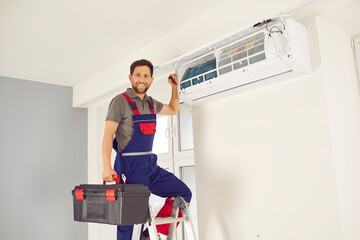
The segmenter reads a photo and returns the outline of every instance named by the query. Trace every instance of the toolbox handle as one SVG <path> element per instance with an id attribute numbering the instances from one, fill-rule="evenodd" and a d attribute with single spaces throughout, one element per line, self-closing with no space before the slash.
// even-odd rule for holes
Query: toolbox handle
<path id="1" fill-rule="evenodd" d="M 120 180 L 120 175 L 112 175 L 113 179 L 116 180 L 116 184 L 119 184 Z M 107 184 L 106 183 L 106 181 L 103 181 L 103 185 Z"/>

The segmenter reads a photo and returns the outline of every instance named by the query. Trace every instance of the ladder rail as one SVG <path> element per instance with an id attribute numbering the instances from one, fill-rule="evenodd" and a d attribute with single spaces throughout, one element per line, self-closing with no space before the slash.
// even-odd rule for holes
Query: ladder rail
<path id="1" fill-rule="evenodd" d="M 187 235 L 189 240 L 196 240 L 196 236 L 195 229 L 190 212 L 188 207 L 186 205 L 185 211 L 186 217 L 190 220 L 188 221 L 184 221 L 184 223 L 185 231 Z"/>
<path id="2" fill-rule="evenodd" d="M 149 204 L 149 218 L 150 218 L 147 222 L 147 224 L 150 240 L 158 240 L 158 235 L 157 231 L 156 226 L 155 216 L 152 210 L 152 208 Z"/>
<path id="3" fill-rule="evenodd" d="M 167 240 L 173 240 L 174 235 L 176 228 L 177 222 L 179 222 L 179 217 L 178 219 L 179 212 L 179 208 L 175 206 L 174 202 L 173 204 L 171 216 L 172 220 L 168 223 L 170 223 L 168 231 Z"/>
<path id="4" fill-rule="evenodd" d="M 141 240 L 142 233 L 143 227 L 144 224 L 138 224 L 134 225 L 132 234 L 132 238 L 130 239 L 135 240 Z"/>
<path id="5" fill-rule="evenodd" d="M 150 204 L 149 205 L 149 211 L 148 218 L 145 224 L 147 225 L 149 234 L 149 240 L 159 240 L 156 225 L 169 224 L 169 229 L 168 233 L 167 240 L 175 240 L 176 226 L 178 222 L 183 222 L 186 234 L 189 240 L 196 240 L 197 238 L 195 232 L 195 230 L 189 209 L 185 201 L 181 196 L 177 196 L 174 201 L 172 211 L 170 217 L 158 217 L 156 218 L 154 213 Z M 133 235 L 132 239 L 137 240 L 141 239 L 142 228 L 142 224 L 138 224 L 136 232 L 134 227 Z M 178 217 L 180 208 L 184 217 Z"/>

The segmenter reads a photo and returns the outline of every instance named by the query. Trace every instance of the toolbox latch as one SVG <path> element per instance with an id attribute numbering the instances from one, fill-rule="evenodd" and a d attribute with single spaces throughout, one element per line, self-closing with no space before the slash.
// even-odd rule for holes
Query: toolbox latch
<path id="1" fill-rule="evenodd" d="M 84 200 L 84 190 L 82 189 L 76 189 L 75 194 L 76 200 Z"/>
<path id="2" fill-rule="evenodd" d="M 106 191 L 106 197 L 108 201 L 116 201 L 115 193 L 115 189 L 109 189 L 107 190 Z"/>

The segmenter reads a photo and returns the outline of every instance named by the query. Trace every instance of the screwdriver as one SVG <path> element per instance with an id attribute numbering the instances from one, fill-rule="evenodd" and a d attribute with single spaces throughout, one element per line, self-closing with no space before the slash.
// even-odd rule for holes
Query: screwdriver
<path id="1" fill-rule="evenodd" d="M 176 86 L 177 86 L 177 81 L 176 83 L 172 76 L 169 76 L 168 80 L 169 79 L 170 79 L 172 83 Z"/>

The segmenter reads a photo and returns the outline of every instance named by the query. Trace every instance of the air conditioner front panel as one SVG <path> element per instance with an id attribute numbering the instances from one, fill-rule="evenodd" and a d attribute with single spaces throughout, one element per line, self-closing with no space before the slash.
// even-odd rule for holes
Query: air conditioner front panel
<path id="1" fill-rule="evenodd" d="M 233 39 L 231 43 L 226 45 L 222 42 L 222 47 L 217 49 L 211 49 L 206 53 L 181 65 L 178 69 L 180 82 L 178 89 L 180 97 L 183 101 L 190 104 L 194 104 L 203 102 L 207 99 L 212 99 L 229 94 L 237 90 L 242 86 L 255 82 L 284 75 L 291 73 L 303 74 L 309 71 L 310 61 L 307 43 L 306 29 L 303 26 L 290 19 L 283 22 L 275 22 L 265 26 L 238 40 Z"/>
<path id="2" fill-rule="evenodd" d="M 202 103 L 199 100 L 222 93 L 222 94 L 231 94 L 231 90 L 235 89 L 253 82 L 260 81 L 267 79 L 271 77 L 276 76 L 287 73 L 292 72 L 291 68 L 285 64 L 281 61 L 277 61 L 277 63 L 272 63 L 266 62 L 262 64 L 262 71 L 251 71 L 251 69 L 247 71 L 241 72 L 237 72 L 235 71 L 212 80 L 203 84 L 200 84 L 188 91 L 182 94 L 182 100 L 187 102 L 189 104 L 193 104 Z"/>
<path id="3" fill-rule="evenodd" d="M 194 85 L 194 84 L 190 87 L 184 88 L 180 90 L 182 94 L 189 94 L 195 92 L 203 91 L 211 86 L 216 86 L 220 88 L 228 88 L 228 84 L 231 88 L 235 84 L 245 84 L 252 80 L 255 77 L 260 76 L 269 72 L 269 74 L 275 73 L 277 70 L 277 74 L 291 70 L 287 64 L 283 61 L 279 59 L 268 59 L 270 60 L 257 62 L 256 64 L 248 65 L 240 69 L 230 71 L 224 74 L 217 72 L 216 74 L 220 77 L 215 77 L 211 79 Z M 236 69 L 236 64 L 230 65 L 231 69 Z M 253 77 L 249 78 L 246 76 L 250 75 Z"/>

